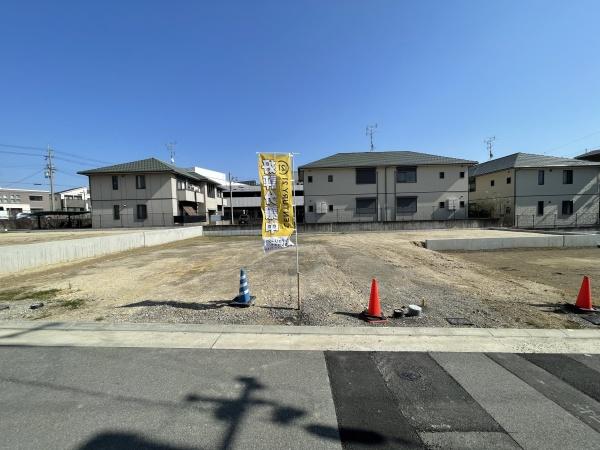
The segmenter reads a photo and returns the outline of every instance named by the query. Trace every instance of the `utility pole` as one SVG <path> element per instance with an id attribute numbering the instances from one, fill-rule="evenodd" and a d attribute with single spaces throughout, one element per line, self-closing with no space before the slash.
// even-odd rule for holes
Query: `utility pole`
<path id="1" fill-rule="evenodd" d="M 493 144 L 496 138 L 495 139 L 495 135 L 484 140 L 484 142 L 486 145 L 490 161 L 492 158 L 493 160 Z"/>
<path id="2" fill-rule="evenodd" d="M 177 144 L 177 142 L 169 142 L 166 146 L 168 150 L 169 151 L 171 164 L 175 164 L 175 147 Z"/>
<path id="3" fill-rule="evenodd" d="M 374 149 L 373 136 L 377 128 L 377 123 L 373 124 L 375 125 L 370 125 L 366 127 L 366 135 L 370 137 L 370 150 L 371 152 L 375 150 Z"/>
<path id="4" fill-rule="evenodd" d="M 45 178 L 49 178 L 50 184 L 50 193 L 51 211 L 55 211 L 54 187 L 54 178 L 55 168 L 52 161 L 53 151 L 49 144 L 47 147 L 47 155 L 45 158 L 47 162 L 45 172 Z"/>
<path id="5" fill-rule="evenodd" d="M 233 179 L 231 175 L 231 172 L 228 172 L 229 181 L 230 193 L 230 207 L 231 221 L 231 225 L 234 225 L 233 204 L 232 197 L 232 183 Z"/>

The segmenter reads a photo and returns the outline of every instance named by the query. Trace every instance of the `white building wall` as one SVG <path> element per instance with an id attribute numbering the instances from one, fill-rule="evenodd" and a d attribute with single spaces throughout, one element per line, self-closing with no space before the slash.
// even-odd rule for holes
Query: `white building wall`
<path id="1" fill-rule="evenodd" d="M 305 219 L 307 223 L 326 222 L 420 220 L 441 220 L 467 218 L 468 165 L 430 165 L 417 167 L 417 181 L 413 183 L 396 183 L 396 166 L 377 167 L 377 182 L 373 184 L 356 184 L 356 168 L 304 169 L 304 189 Z M 376 198 L 377 212 L 373 214 L 359 214 L 356 210 L 356 198 Z M 417 211 L 412 213 L 402 213 L 397 210 L 396 197 L 417 197 Z M 448 210 L 448 199 L 456 199 L 456 210 Z M 319 212 L 319 203 L 326 203 L 326 212 Z M 329 175 L 333 176 L 333 182 L 328 181 Z M 440 178 L 440 172 L 444 172 L 444 178 Z M 333 205 L 333 211 L 329 211 L 330 205 Z M 308 182 L 310 175 L 313 182 Z M 439 206 L 443 201 L 444 207 Z M 309 212 L 312 205 L 313 212 Z"/>
<path id="2" fill-rule="evenodd" d="M 516 226 L 525 227 L 533 223 L 538 225 L 555 226 L 590 225 L 598 223 L 599 205 L 599 169 L 595 167 L 555 167 L 551 168 L 529 169 L 516 169 Z M 563 170 L 573 170 L 573 184 L 563 184 Z M 562 209 L 563 201 L 573 201 L 573 214 L 563 214 Z M 538 185 L 538 170 L 545 170 L 544 185 Z M 537 208 L 539 200 L 544 202 L 544 210 L 542 215 L 538 214 Z"/>

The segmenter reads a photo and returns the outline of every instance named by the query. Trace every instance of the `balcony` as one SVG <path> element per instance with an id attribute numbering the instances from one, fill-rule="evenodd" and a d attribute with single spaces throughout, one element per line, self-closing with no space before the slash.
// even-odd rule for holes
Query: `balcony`
<path id="1" fill-rule="evenodd" d="M 177 189 L 177 201 L 186 201 L 202 203 L 204 202 L 204 195 L 200 192 L 189 189 Z"/>

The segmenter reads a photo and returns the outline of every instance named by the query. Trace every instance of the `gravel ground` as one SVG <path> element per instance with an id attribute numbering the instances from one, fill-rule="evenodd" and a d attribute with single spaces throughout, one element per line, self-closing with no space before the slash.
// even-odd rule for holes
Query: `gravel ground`
<path id="1" fill-rule="evenodd" d="M 10 309 L 0 311 L 0 320 L 31 319 L 124 322 L 154 322 L 323 325 L 354 326 L 364 324 L 355 317 L 368 303 L 371 277 L 378 279 L 384 313 L 391 315 L 393 309 L 412 303 L 425 306 L 425 317 L 389 320 L 388 326 L 448 326 L 447 317 L 463 317 L 479 327 L 530 327 L 553 328 L 593 326 L 579 317 L 554 313 L 541 306 L 565 301 L 566 297 L 562 289 L 539 281 L 539 277 L 515 277 L 512 273 L 467 260 L 460 255 L 444 254 L 421 248 L 412 242 L 423 233 L 394 232 L 320 235 L 301 235 L 300 247 L 302 312 L 296 310 L 296 283 L 295 250 L 291 249 L 263 255 L 258 237 L 197 238 L 152 248 L 140 249 L 47 270 L 0 278 L 0 303 L 9 305 Z M 226 305 L 238 292 L 240 266 L 248 270 L 251 293 L 257 297 L 255 307 L 234 310 Z M 44 299 L 45 307 L 35 310 L 28 308 L 36 296 Z M 49 288 L 61 290 L 44 294 Z"/>

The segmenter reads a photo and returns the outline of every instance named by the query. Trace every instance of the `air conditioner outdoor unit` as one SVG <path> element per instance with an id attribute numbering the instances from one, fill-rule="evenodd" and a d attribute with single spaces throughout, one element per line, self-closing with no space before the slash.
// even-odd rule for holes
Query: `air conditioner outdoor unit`
<path id="1" fill-rule="evenodd" d="M 446 201 L 448 211 L 449 210 L 455 210 L 459 209 L 459 202 L 458 198 L 448 198 Z"/>
<path id="2" fill-rule="evenodd" d="M 324 214 L 327 212 L 328 206 L 326 202 L 322 201 L 317 203 L 317 207 L 316 209 L 318 214 Z"/>

